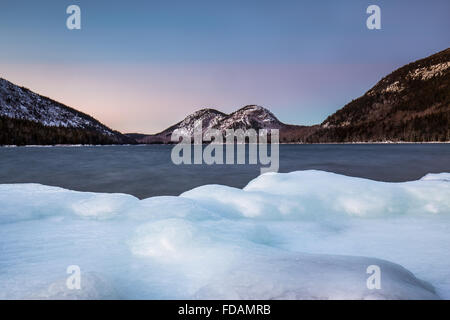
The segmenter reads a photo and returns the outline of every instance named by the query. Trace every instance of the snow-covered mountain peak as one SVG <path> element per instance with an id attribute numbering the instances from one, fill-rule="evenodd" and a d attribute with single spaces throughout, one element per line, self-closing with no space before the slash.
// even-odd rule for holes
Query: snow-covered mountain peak
<path id="1" fill-rule="evenodd" d="M 168 130 L 172 131 L 176 129 L 181 129 L 187 134 L 193 134 L 196 122 L 198 121 L 202 121 L 202 126 L 203 130 L 209 129 L 214 127 L 220 123 L 227 115 L 217 110 L 209 108 L 205 108 L 197 111 L 189 115 L 184 119 L 180 122 L 174 126 L 168 129 Z"/>
<path id="2" fill-rule="evenodd" d="M 279 121 L 272 112 L 265 108 L 261 106 L 255 105 L 248 105 L 232 113 L 221 122 L 217 127 L 222 130 L 231 129 L 264 129 L 277 129 L 282 128 L 284 124 Z"/>
<path id="3" fill-rule="evenodd" d="M 280 129 L 286 126 L 281 122 L 267 109 L 263 107 L 255 105 L 248 105 L 228 115 L 215 109 L 207 108 L 199 110 L 189 115 L 184 119 L 178 123 L 155 135 L 148 135 L 137 137 L 137 141 L 141 143 L 170 143 L 172 134 L 175 130 L 179 130 L 181 134 L 193 136 L 196 122 L 202 120 L 202 129 L 203 133 L 209 129 L 216 129 L 225 134 L 225 130 L 230 129 L 242 129 L 244 130 L 253 129 L 257 130 L 262 129 Z"/>

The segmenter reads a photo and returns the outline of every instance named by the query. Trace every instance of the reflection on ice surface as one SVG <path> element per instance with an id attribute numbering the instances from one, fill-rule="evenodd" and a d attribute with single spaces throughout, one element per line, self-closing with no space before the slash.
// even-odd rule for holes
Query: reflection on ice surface
<path id="1" fill-rule="evenodd" d="M 130 195 L 86 193 L 33 184 L 0 185 L 0 298 L 76 298 L 80 299 L 103 298 L 140 298 L 311 299 L 365 299 L 450 298 L 450 174 L 432 174 L 418 181 L 399 183 L 386 183 L 316 171 L 299 171 L 286 174 L 265 174 L 250 182 L 243 190 L 219 185 L 204 186 L 188 191 L 177 197 L 156 197 L 140 200 Z M 69 290 L 65 285 L 68 265 L 78 265 L 81 269 L 81 290 Z M 381 290 L 369 290 L 366 285 L 368 265 L 378 265 L 381 269 Z"/>

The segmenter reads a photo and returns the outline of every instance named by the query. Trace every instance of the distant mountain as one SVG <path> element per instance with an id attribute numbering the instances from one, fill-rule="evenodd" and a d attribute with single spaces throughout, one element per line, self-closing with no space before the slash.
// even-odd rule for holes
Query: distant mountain
<path id="1" fill-rule="evenodd" d="M 224 132 L 228 129 L 264 129 L 279 129 L 292 126 L 286 125 L 281 122 L 267 109 L 256 105 L 248 105 L 228 115 L 215 109 L 201 109 L 188 116 L 183 120 L 159 133 L 154 135 L 126 134 L 130 137 L 132 137 L 140 143 L 171 143 L 171 136 L 174 130 L 179 129 L 187 134 L 192 135 L 194 131 L 194 124 L 201 119 L 203 132 L 209 129 L 216 129 Z"/>
<path id="2" fill-rule="evenodd" d="M 326 119 L 314 133 L 304 138 L 306 142 L 343 142 L 366 141 L 409 141 L 413 142 L 428 141 L 450 141 L 450 48 L 441 52 L 401 67 L 384 78 L 365 94 L 361 97 L 351 102 Z"/>
<path id="3" fill-rule="evenodd" d="M 152 135 L 130 134 L 126 134 L 126 135 L 135 139 L 138 143 L 151 144 L 159 144 L 171 143 L 171 138 L 172 132 L 178 129 L 181 129 L 188 134 L 192 135 L 194 130 L 195 122 L 202 119 L 203 131 L 214 126 L 224 118 L 226 117 L 226 114 L 214 109 L 207 108 L 199 110 L 188 116 L 186 118 L 172 126 L 159 133 Z"/>
<path id="4" fill-rule="evenodd" d="M 23 87 L 20 87 L 4 79 L 0 78 L 0 144 L 7 145 L 12 144 L 16 145 L 35 144 L 102 144 L 135 143 L 135 140 L 109 128 L 90 116 L 53 100 L 33 92 Z"/>

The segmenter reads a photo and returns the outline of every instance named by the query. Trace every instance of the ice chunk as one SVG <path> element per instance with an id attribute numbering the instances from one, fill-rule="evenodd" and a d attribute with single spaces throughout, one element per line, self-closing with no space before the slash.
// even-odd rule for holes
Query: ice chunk
<path id="1" fill-rule="evenodd" d="M 432 174 L 430 173 L 421 178 L 421 180 L 426 181 L 448 181 L 446 182 L 450 181 L 450 173 L 446 173 Z"/>
<path id="2" fill-rule="evenodd" d="M 104 219 L 111 218 L 116 214 L 126 211 L 138 203 L 138 199 L 130 195 L 122 194 L 104 194 L 84 192 L 77 192 L 55 187 L 46 186 L 37 184 L 0 184 L 0 223 L 16 222 L 26 220 L 40 219 L 53 216 L 69 216 L 73 214 L 92 219 Z"/>
<path id="3" fill-rule="evenodd" d="M 250 263 L 245 261 L 235 269 L 214 279 L 206 286 L 202 288 L 196 293 L 196 297 L 200 299 L 216 298 L 225 299 L 281 299 L 285 300 L 292 299 L 298 300 L 311 299 L 335 299 L 439 299 L 432 286 L 416 278 L 412 273 L 400 266 L 386 261 L 371 258 L 344 256 L 295 254 L 289 257 L 272 257 L 264 261 L 254 260 Z M 366 270 L 368 266 L 378 266 L 383 272 L 382 284 L 379 290 L 371 290 L 366 286 L 367 278 Z"/>

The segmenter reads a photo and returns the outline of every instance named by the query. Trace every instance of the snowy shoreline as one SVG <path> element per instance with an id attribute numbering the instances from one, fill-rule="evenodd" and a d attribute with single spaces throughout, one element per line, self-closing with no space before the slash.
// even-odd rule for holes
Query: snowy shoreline
<path id="1" fill-rule="evenodd" d="M 3 249 L 0 299 L 107 299 L 111 298 L 130 299 L 437 299 L 450 299 L 450 253 L 447 245 L 450 241 L 450 173 L 428 174 L 420 180 L 400 183 L 386 183 L 313 170 L 288 173 L 264 174 L 251 181 L 242 189 L 216 185 L 206 185 L 185 192 L 179 196 L 160 196 L 140 200 L 130 195 L 81 192 L 35 184 L 0 184 L 0 245 Z M 85 277 L 85 290 L 73 292 L 64 287 L 68 265 L 79 265 Z M 382 288 L 375 291 L 366 287 L 368 265 L 379 265 L 382 273 Z"/>

